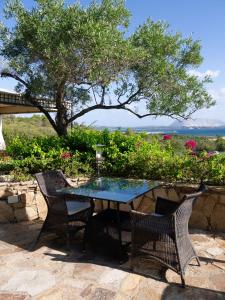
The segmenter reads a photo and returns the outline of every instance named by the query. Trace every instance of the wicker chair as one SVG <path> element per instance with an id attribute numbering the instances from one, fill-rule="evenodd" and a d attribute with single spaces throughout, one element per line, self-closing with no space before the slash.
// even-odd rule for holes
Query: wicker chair
<path id="1" fill-rule="evenodd" d="M 76 232 L 82 229 L 85 229 L 84 233 L 83 244 L 83 248 L 85 247 L 85 243 L 87 224 L 93 213 L 94 209 L 94 204 L 93 200 L 85 197 L 80 197 L 73 195 L 68 195 L 57 193 L 57 190 L 66 187 L 70 187 L 70 185 L 66 179 L 61 171 L 47 171 L 49 172 L 39 173 L 35 174 L 35 176 L 48 208 L 47 216 L 40 232 L 33 246 L 33 250 L 38 242 L 42 233 L 45 231 L 52 231 L 58 234 L 61 232 L 66 235 L 68 249 L 70 245 L 70 233 L 75 231 Z"/>
<path id="2" fill-rule="evenodd" d="M 153 258 L 178 273 L 181 277 L 182 286 L 185 287 L 185 281 L 184 277 L 186 268 L 192 259 L 195 258 L 200 267 L 200 262 L 198 257 L 189 238 L 188 224 L 192 211 L 193 205 L 197 198 L 202 195 L 206 188 L 202 183 L 200 187 L 196 193 L 184 195 L 180 202 L 176 202 L 159 197 L 157 198 L 156 205 L 155 214 L 148 214 L 132 210 L 131 214 L 132 234 L 131 267 L 133 270 L 134 264 L 134 257 L 139 256 L 145 258 Z"/>

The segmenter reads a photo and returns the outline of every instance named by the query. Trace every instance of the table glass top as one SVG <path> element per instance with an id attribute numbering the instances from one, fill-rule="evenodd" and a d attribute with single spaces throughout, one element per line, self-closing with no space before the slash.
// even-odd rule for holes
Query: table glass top
<path id="1" fill-rule="evenodd" d="M 125 203 L 128 203 L 132 201 L 136 198 L 151 190 L 159 185 L 159 183 L 152 181 L 151 182 L 144 180 L 139 180 L 127 179 L 104 177 L 99 177 L 101 178 L 94 179 L 78 187 L 68 188 L 57 190 L 59 192 L 90 197 L 96 199 Z"/>

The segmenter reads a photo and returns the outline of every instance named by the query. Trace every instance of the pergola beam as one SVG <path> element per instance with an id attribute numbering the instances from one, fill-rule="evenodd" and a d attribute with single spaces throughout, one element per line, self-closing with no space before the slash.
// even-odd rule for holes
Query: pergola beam
<path id="1" fill-rule="evenodd" d="M 8 105 L 4 105 L 0 104 L 0 113 L 1 115 L 8 114 L 14 114 L 31 113 L 40 113 L 39 109 L 35 107 L 24 106 Z M 54 110 L 50 110 L 53 112 L 54 112 Z"/>
<path id="2" fill-rule="evenodd" d="M 28 101 L 23 95 L 14 92 L 2 91 L 0 89 L 0 114 L 1 112 L 1 104 L 9 105 L 11 107 L 19 106 L 23 106 L 24 107 L 24 111 L 22 112 L 25 112 L 26 108 L 30 107 L 33 108 L 33 104 Z M 38 101 L 46 110 L 51 111 L 55 111 L 56 109 L 55 102 L 49 99 L 46 99 L 38 98 Z M 36 112 L 36 111 L 37 110 L 33 111 Z"/>

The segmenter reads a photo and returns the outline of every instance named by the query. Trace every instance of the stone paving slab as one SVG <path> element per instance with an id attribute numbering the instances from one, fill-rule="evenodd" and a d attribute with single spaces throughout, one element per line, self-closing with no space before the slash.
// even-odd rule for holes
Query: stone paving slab
<path id="1" fill-rule="evenodd" d="M 0 294 L 0 300 L 30 300 L 31 298 L 29 294 L 21 292 L 15 292 L 1 291 Z"/>
<path id="2" fill-rule="evenodd" d="M 172 271 L 163 269 L 155 263 L 137 265 L 136 273 L 129 272 L 129 262 L 121 266 L 114 261 L 97 257 L 85 257 L 80 250 L 79 240 L 74 242 L 71 253 L 67 253 L 63 241 L 56 240 L 54 235 L 43 241 L 43 245 L 35 251 L 30 252 L 29 248 L 40 230 L 41 224 L 28 222 L 19 224 L 2 224 L 0 228 L 0 300 L 26 300 L 30 299 L 39 300 L 80 300 L 158 300 L 169 300 L 192 299 L 203 300 L 225 299 L 225 234 L 214 235 L 207 232 L 196 230 L 191 232 L 191 237 L 202 263 L 201 267 L 196 266 L 195 261 L 188 267 L 186 274 L 187 289 L 180 288 L 180 277 Z"/>

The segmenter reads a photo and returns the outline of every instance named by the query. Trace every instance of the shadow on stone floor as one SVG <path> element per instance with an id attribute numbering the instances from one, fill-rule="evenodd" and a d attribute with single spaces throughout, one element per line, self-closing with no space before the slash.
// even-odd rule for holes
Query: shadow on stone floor
<path id="1" fill-rule="evenodd" d="M 63 237 L 58 237 L 54 234 L 44 232 L 34 250 L 32 248 L 33 244 L 36 240 L 42 226 L 42 222 L 33 222 L 31 223 L 15 224 L 3 225 L 4 230 L 0 230 L 0 241 L 4 241 L 6 243 L 16 247 L 15 251 L 19 251 L 19 248 L 32 252 L 34 252 L 42 247 L 49 249 L 49 251 L 44 252 L 45 255 L 50 256 L 52 260 L 70 263 L 90 263 L 124 271 L 131 272 L 129 259 L 129 255 L 127 251 L 124 252 L 122 265 L 119 263 L 118 254 L 114 249 L 116 249 L 118 245 L 116 240 L 105 237 L 104 242 L 98 247 L 93 249 L 87 244 L 87 250 L 84 254 L 82 247 L 82 236 L 83 232 L 79 232 L 74 235 L 71 240 L 70 250 L 67 249 L 66 245 L 66 241 Z M 166 282 L 165 276 L 166 268 L 160 264 L 154 261 L 148 263 L 148 273 L 144 274 L 138 271 L 143 267 L 139 265 L 139 269 L 135 269 L 132 273 L 140 274 L 153 279 Z M 7 252 L 7 248 L 4 247 L 5 253 Z M 54 254 L 54 249 L 58 253 Z M 0 251 L 1 253 L 1 246 Z"/>
<path id="2" fill-rule="evenodd" d="M 145 261 L 145 272 L 142 272 L 144 266 L 140 262 L 134 270 L 131 270 L 130 265 L 129 255 L 124 259 L 123 263 L 119 263 L 117 258 L 101 252 L 95 253 L 97 252 L 90 251 L 87 253 L 82 253 L 81 248 L 78 244 L 75 250 L 70 252 L 66 254 L 62 253 L 55 253 L 46 251 L 44 254 L 50 257 L 53 261 L 57 261 L 61 262 L 70 263 L 89 264 L 89 263 L 97 265 L 104 266 L 124 271 L 141 275 L 150 278 L 164 282 L 166 282 L 165 274 L 167 269 L 163 266 L 155 261 L 151 261 L 146 265 Z M 61 252 L 63 252 L 61 247 L 56 250 Z"/>
<path id="3" fill-rule="evenodd" d="M 201 262 L 205 262 L 206 264 L 211 263 L 225 263 L 225 260 L 223 260 L 215 258 L 211 258 L 199 256 L 199 258 Z"/>
<path id="4" fill-rule="evenodd" d="M 194 300 L 224 300 L 225 298 L 225 293 L 220 291 L 208 289 L 206 288 L 200 288 L 193 286 L 187 286 L 185 289 L 180 287 L 178 284 L 173 284 L 169 285 L 165 288 L 161 297 L 161 300 L 169 300 L 174 299 L 189 300 L 187 299 Z"/>
<path id="5" fill-rule="evenodd" d="M 163 291 L 160 299 L 163 300 L 179 299 L 186 300 L 190 299 L 193 300 L 225 300 L 225 292 L 218 290 L 214 290 L 207 288 L 197 287 L 193 285 L 187 284 L 186 288 L 182 288 L 180 284 L 173 282 L 168 282 L 166 279 L 166 268 L 154 261 L 150 261 L 148 266 L 144 266 L 145 269 L 143 273 L 143 265 L 141 265 L 142 269 L 141 273 L 139 268 L 138 268 L 131 272 L 129 268 L 129 261 L 122 265 L 117 264 L 115 261 L 111 260 L 105 256 L 104 260 L 102 256 L 97 255 L 90 257 L 86 255 L 79 253 L 79 251 L 74 251 L 67 255 L 56 253 L 45 252 L 45 255 L 49 256 L 54 261 L 62 261 L 66 263 L 92 264 L 110 267 L 114 269 L 125 271 L 135 274 L 144 276 L 146 278 L 150 278 L 156 280 L 159 284 L 159 282 L 168 284 Z M 141 299 L 140 297 L 136 299 Z"/>
<path id="6" fill-rule="evenodd" d="M 107 247 L 101 247 L 95 252 L 89 248 L 85 254 L 82 251 L 82 232 L 75 236 L 71 241 L 71 249 L 69 252 L 66 248 L 64 238 L 58 238 L 53 234 L 43 234 L 36 250 L 44 246 L 44 254 L 54 261 L 58 261 L 67 263 L 90 264 L 105 266 L 131 273 L 129 262 L 129 256 L 125 256 L 125 261 L 121 266 L 118 262 L 117 255 L 114 256 L 113 243 L 111 244 L 106 239 L 104 242 Z M 188 283 L 186 289 L 182 289 L 179 284 L 174 283 L 180 281 L 174 281 L 173 279 L 168 281 L 166 277 L 166 268 L 152 260 L 148 265 L 140 263 L 134 270 L 133 273 L 142 275 L 147 278 L 151 278 L 160 282 L 169 284 L 163 292 L 162 300 L 171 299 L 225 299 L 225 293 L 222 293 L 225 289 L 219 290 L 215 288 L 211 289 L 196 286 L 192 284 Z M 0 254 L 8 254 L 16 251 L 29 250 L 31 245 L 36 239 L 42 226 L 42 222 L 28 222 L 30 223 L 10 224 L 1 224 L 0 231 Z M 205 257 L 200 255 L 200 259 L 205 265 L 214 263 L 223 264 L 225 263 L 225 261 L 216 257 Z M 221 238 L 224 241 L 224 234 L 221 234 Z M 193 267 L 196 272 L 198 273 L 197 267 Z M 215 237 L 220 237 L 218 233 Z M 177 298 L 173 296 L 177 293 Z M 199 273 L 200 278 L 202 273 Z M 208 238 L 207 234 L 204 235 Z M 107 253 L 111 255 L 106 255 Z"/>
<path id="7" fill-rule="evenodd" d="M 0 229 L 0 242 L 1 242 L 5 243 L 4 248 L 7 249 L 7 244 L 14 246 L 16 248 L 20 249 L 29 250 L 32 244 L 36 239 L 39 233 L 43 223 L 42 221 L 31 221 L 33 222 L 13 223 L 5 224 L 1 224 Z M 0 246 L 0 251 L 1 249 L 1 244 Z"/>

